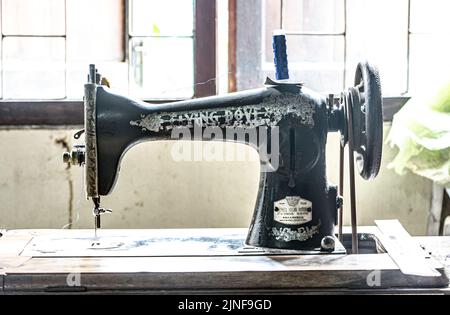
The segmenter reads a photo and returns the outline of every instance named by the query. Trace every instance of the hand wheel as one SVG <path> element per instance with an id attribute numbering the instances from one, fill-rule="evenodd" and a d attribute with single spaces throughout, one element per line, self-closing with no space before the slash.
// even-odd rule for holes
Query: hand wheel
<path id="1" fill-rule="evenodd" d="M 382 152 L 383 130 L 383 126 L 382 99 L 380 81 L 378 70 L 372 65 L 366 61 L 359 63 L 356 70 L 355 79 L 355 86 L 349 89 L 346 94 L 347 100 L 347 106 L 349 106 L 345 112 L 352 109 L 353 149 L 355 153 L 357 167 L 361 176 L 365 179 L 371 179 L 376 177 L 380 168 Z M 346 116 L 348 122 L 348 112 Z"/>

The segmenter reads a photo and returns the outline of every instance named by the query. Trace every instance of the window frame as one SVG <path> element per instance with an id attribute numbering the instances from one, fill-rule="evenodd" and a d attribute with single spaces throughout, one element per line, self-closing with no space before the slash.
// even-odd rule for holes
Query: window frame
<path id="1" fill-rule="evenodd" d="M 31 127 L 42 128 L 62 126 L 82 126 L 84 122 L 84 106 L 82 101 L 64 100 L 66 99 L 54 100 L 41 100 L 0 100 L 0 128 L 7 129 L 11 129 L 17 127 Z M 216 81 L 210 79 L 216 77 L 216 2 L 209 0 L 195 0 L 194 17 L 194 97 L 202 97 L 216 94 Z M 128 60 L 128 40 L 130 37 L 128 30 L 128 0 L 123 0 L 124 32 L 125 38 L 123 46 L 125 59 Z M 154 100 L 146 99 L 146 102 L 156 103 L 171 102 L 181 100 L 181 99 Z"/>

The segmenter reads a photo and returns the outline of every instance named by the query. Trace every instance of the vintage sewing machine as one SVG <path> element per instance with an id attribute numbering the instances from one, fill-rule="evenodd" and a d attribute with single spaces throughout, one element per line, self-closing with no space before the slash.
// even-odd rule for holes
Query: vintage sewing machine
<path id="1" fill-rule="evenodd" d="M 174 139 L 174 134 L 184 134 L 183 140 L 194 139 L 194 128 L 199 129 L 203 140 L 211 140 L 217 133 L 226 134 L 225 141 L 243 142 L 258 148 L 261 158 L 261 173 L 258 193 L 253 217 L 246 241 L 248 245 L 265 248 L 322 251 L 332 251 L 336 249 L 335 229 L 338 219 L 338 210 L 343 202 L 336 187 L 328 182 L 326 177 L 325 148 L 328 132 L 340 132 L 343 146 L 349 144 L 352 164 L 354 152 L 361 177 L 370 179 L 376 176 L 380 167 L 383 131 L 382 118 L 382 102 L 379 76 L 376 68 L 366 62 L 361 62 L 357 68 L 354 87 L 349 88 L 339 99 L 330 94 L 327 99 L 305 87 L 302 83 L 267 80 L 263 88 L 230 94 L 156 105 L 152 105 L 116 94 L 101 83 L 101 77 L 94 65 L 90 66 L 88 82 L 85 86 L 85 141 L 64 155 L 65 162 L 85 166 L 86 195 L 94 201 L 95 228 L 100 228 L 100 214 L 111 211 L 100 208 L 100 198 L 111 193 L 118 176 L 121 159 L 129 148 L 141 141 Z M 286 77 L 287 67 L 285 42 L 275 41 L 275 60 L 278 68 L 277 75 L 282 78 Z M 354 249 L 356 252 L 356 212 L 352 211 L 354 226 Z M 265 134 L 269 134 L 269 139 L 261 140 Z"/>

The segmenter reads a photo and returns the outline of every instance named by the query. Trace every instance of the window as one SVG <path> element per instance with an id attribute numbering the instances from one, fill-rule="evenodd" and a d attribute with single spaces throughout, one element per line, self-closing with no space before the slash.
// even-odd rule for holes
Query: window
<path id="1" fill-rule="evenodd" d="M 384 95 L 389 96 L 412 94 L 431 85 L 436 84 L 439 79 L 447 75 L 450 68 L 450 42 L 448 38 L 450 34 L 450 20 L 447 15 L 450 10 L 450 1 L 444 0 L 323 0 L 319 1 L 309 0 L 265 0 L 263 7 L 263 39 L 262 70 L 267 75 L 273 75 L 272 49 L 271 44 L 273 30 L 283 28 L 287 33 L 289 66 L 292 79 L 303 82 L 317 91 L 338 93 L 343 89 L 353 83 L 353 77 L 357 62 L 362 58 L 367 58 L 379 67 Z"/>
<path id="2" fill-rule="evenodd" d="M 343 67 L 345 26 L 343 1 L 328 0 L 322 1 L 274 0 L 266 0 L 265 12 L 262 13 L 266 18 L 265 33 L 264 37 L 265 41 L 263 70 L 273 72 L 272 30 L 276 29 L 285 29 L 288 33 L 287 40 L 288 56 L 290 75 L 292 79 L 297 79 L 315 90 L 322 91 L 328 90 L 337 91 L 341 89 L 344 76 Z"/>
<path id="3" fill-rule="evenodd" d="M 6 100 L 17 99 L 39 100 L 46 99 L 81 99 L 89 63 L 95 63 L 103 75 L 107 77 L 114 89 L 123 93 L 146 99 L 158 99 L 191 98 L 194 93 L 194 22 L 195 1 L 191 0 L 37 0 L 1 0 L 1 32 L 3 36 L 0 44 L 2 69 L 1 74 L 1 97 Z"/>
<path id="4" fill-rule="evenodd" d="M 131 91 L 143 98 L 188 98 L 194 94 L 193 87 L 194 70 L 193 65 L 194 4 L 192 0 L 166 0 L 162 1 L 132 0 L 130 4 L 129 27 L 130 87 Z"/>
<path id="5" fill-rule="evenodd" d="M 65 96 L 65 74 L 64 67 L 66 55 L 65 50 L 65 9 L 63 1 L 53 0 L 36 1 L 28 0 L 2 0 L 2 25 L 1 29 L 3 36 L 1 45 L 2 53 L 2 95 L 4 99 L 27 98 L 61 98 Z"/>

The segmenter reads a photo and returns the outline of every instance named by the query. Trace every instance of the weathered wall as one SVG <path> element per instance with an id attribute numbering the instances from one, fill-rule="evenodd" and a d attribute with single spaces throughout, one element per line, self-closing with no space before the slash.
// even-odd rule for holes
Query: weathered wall
<path id="1" fill-rule="evenodd" d="M 103 216 L 104 228 L 156 228 L 179 227 L 247 227 L 250 221 L 256 196 L 259 173 L 259 162 L 176 162 L 171 157 L 171 142 L 147 142 L 135 147 L 125 155 L 118 182 L 112 195 L 103 199 L 103 205 L 113 209 L 113 214 Z M 60 228 L 72 219 L 74 228 L 92 228 L 93 220 L 91 213 L 92 205 L 84 199 L 82 187 L 82 170 L 76 166 L 66 170 L 61 157 L 63 150 L 62 142 L 67 141 L 71 146 L 73 130 L 0 130 L 1 153 L 0 160 L 0 228 Z M 386 163 L 394 152 L 385 147 L 381 175 L 372 182 L 357 181 L 359 224 L 369 225 L 377 218 L 399 218 L 411 233 L 424 234 L 431 193 L 431 182 L 413 175 L 401 177 L 386 169 Z M 330 135 L 328 146 L 328 171 L 330 180 L 336 183 L 338 176 L 338 135 Z M 349 215 L 348 208 L 344 217 L 348 223 Z M 256 156 L 256 152 L 248 149 L 250 154 Z"/>

